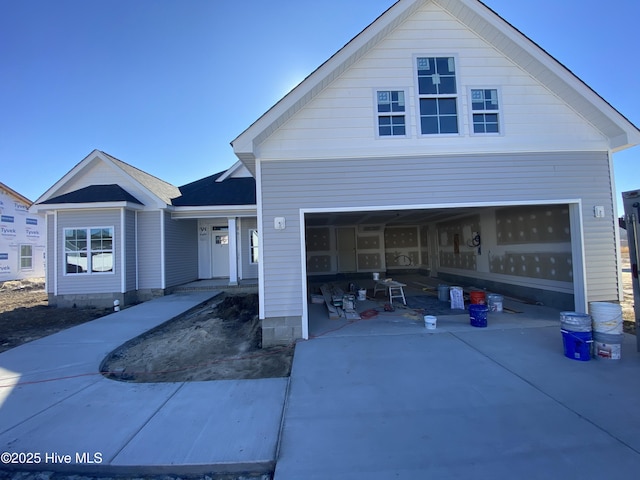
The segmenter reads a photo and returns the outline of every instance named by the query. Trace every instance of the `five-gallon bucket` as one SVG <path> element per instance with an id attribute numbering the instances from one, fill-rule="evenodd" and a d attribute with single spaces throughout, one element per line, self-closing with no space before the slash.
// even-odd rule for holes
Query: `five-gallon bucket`
<path id="1" fill-rule="evenodd" d="M 498 313 L 503 311 L 503 301 L 504 299 L 502 295 L 496 294 L 487 294 L 487 304 L 489 308 L 489 311 Z"/>
<path id="2" fill-rule="evenodd" d="M 488 308 L 486 305 L 476 304 L 470 304 L 469 306 L 470 324 L 475 327 L 487 327 L 487 318 Z"/>
<path id="3" fill-rule="evenodd" d="M 589 302 L 589 308 L 593 323 L 593 330 L 597 332 L 609 334 L 623 334 L 623 325 L 622 310 L 620 305 L 615 303 L 601 302 Z"/>
<path id="4" fill-rule="evenodd" d="M 425 325 L 426 329 L 432 330 L 436 329 L 437 319 L 437 317 L 429 315 L 425 315 L 424 318 Z"/>
<path id="5" fill-rule="evenodd" d="M 575 312 L 560 312 L 561 329 L 565 330 L 569 330 L 575 332 L 591 332 L 591 316 L 587 314 Z"/>
<path id="6" fill-rule="evenodd" d="M 366 300 L 366 296 L 367 290 L 365 289 L 361 289 L 359 290 L 358 291 L 358 299 L 359 301 L 363 301 Z"/>
<path id="7" fill-rule="evenodd" d="M 563 329 L 561 329 L 563 339 L 564 355 L 568 358 L 583 361 L 588 361 L 591 357 L 591 345 L 593 342 L 591 331 L 574 331 Z"/>
<path id="8" fill-rule="evenodd" d="M 484 291 L 478 290 L 472 290 L 469 295 L 471 304 L 479 304 L 484 305 L 486 302 L 486 295 Z"/>
<path id="9" fill-rule="evenodd" d="M 621 360 L 621 345 L 625 334 L 610 334 L 598 332 L 597 331 L 593 333 L 594 347 L 594 356 L 601 359 L 614 360 Z"/>
<path id="10" fill-rule="evenodd" d="M 439 301 L 443 301 L 444 302 L 449 301 L 449 286 L 447 285 L 438 285 L 438 297 Z"/>

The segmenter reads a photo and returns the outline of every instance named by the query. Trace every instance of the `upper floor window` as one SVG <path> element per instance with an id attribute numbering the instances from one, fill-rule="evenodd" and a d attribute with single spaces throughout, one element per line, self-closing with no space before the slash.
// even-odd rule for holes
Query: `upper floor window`
<path id="1" fill-rule="evenodd" d="M 500 133 L 499 116 L 499 110 L 498 89 L 471 89 L 471 99 L 473 126 L 474 133 Z"/>
<path id="2" fill-rule="evenodd" d="M 107 227 L 105 228 L 76 228 L 64 229 L 64 239 L 65 243 L 64 248 L 66 267 L 65 272 L 69 274 L 113 272 L 113 235 L 114 231 L 113 227 Z"/>
<path id="3" fill-rule="evenodd" d="M 454 57 L 417 57 L 417 72 L 420 116 L 421 134 L 458 134 L 457 87 L 455 61 Z"/>
<path id="4" fill-rule="evenodd" d="M 377 91 L 377 106 L 378 132 L 379 136 L 406 136 L 405 101 L 405 91 L 385 90 L 383 91 Z"/>

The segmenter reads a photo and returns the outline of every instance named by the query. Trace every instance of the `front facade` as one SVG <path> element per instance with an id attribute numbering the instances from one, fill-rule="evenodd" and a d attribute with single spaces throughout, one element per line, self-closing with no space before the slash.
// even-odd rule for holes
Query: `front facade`
<path id="1" fill-rule="evenodd" d="M 0 182 L 0 282 L 15 280 L 31 279 L 44 277 L 46 260 L 45 255 L 45 243 L 44 216 L 31 214 L 28 210 L 32 202 L 28 199 Z"/>
<path id="2" fill-rule="evenodd" d="M 257 270 L 247 259 L 251 235 L 255 236 L 256 220 L 254 182 L 240 166 L 182 187 L 176 187 L 132 166 L 96 149 L 35 202 L 31 211 L 46 214 L 47 252 L 48 264 L 46 281 L 50 304 L 59 306 L 88 305 L 107 307 L 117 301 L 122 305 L 143 301 L 170 292 L 174 287 L 200 279 L 223 278 L 233 285 L 244 279 L 257 278 Z M 233 196 L 227 194 L 230 190 L 238 193 Z"/>
<path id="3" fill-rule="evenodd" d="M 262 252 L 260 291 L 264 342 L 284 343 L 308 335 L 307 288 L 309 280 L 322 274 L 380 272 L 408 269 L 576 311 L 586 311 L 588 301 L 620 300 L 618 239 L 611 154 L 639 143 L 639 130 L 544 51 L 477 0 L 400 0 L 231 143 L 238 157 L 256 177 Z"/>
<path id="4" fill-rule="evenodd" d="M 400 0 L 232 142 L 239 161 L 228 170 L 178 188 L 95 150 L 38 200 L 32 211 L 47 213 L 47 287 L 52 304 L 131 302 L 163 294 L 177 285 L 199 279 L 224 278 L 232 285 L 246 278 L 258 278 L 264 346 L 308 337 L 308 286 L 313 280 L 340 275 L 371 277 L 371 272 L 417 272 L 457 283 L 471 285 L 569 310 L 586 311 L 589 301 L 615 301 L 621 299 L 619 244 L 612 162 L 613 153 L 640 143 L 640 131 L 579 79 L 479 0 Z"/>

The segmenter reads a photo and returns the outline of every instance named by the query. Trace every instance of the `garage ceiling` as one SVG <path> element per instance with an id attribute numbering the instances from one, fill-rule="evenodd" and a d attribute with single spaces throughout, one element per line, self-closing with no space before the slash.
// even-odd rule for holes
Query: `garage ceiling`
<path id="1" fill-rule="evenodd" d="M 307 227 L 322 226 L 380 225 L 391 226 L 418 225 L 455 219 L 479 213 L 480 208 L 449 208 L 427 209 L 398 210 L 342 212 L 307 213 L 305 216 Z"/>

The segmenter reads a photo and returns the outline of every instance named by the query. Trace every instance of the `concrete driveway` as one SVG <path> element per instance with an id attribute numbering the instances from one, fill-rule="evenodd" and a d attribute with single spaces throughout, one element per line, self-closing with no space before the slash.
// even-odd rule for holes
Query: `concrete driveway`
<path id="1" fill-rule="evenodd" d="M 532 306 L 530 314 L 490 316 L 488 329 L 469 327 L 467 315 L 438 318 L 438 329 L 431 334 L 420 322 L 379 320 L 377 325 L 363 321 L 297 346 L 276 469 L 275 480 L 350 479 L 480 479 L 547 478 L 616 479 L 640 478 L 640 355 L 636 351 L 635 337 L 626 335 L 621 361 L 593 360 L 582 362 L 564 357 L 557 312 L 548 311 L 540 317 Z"/>

